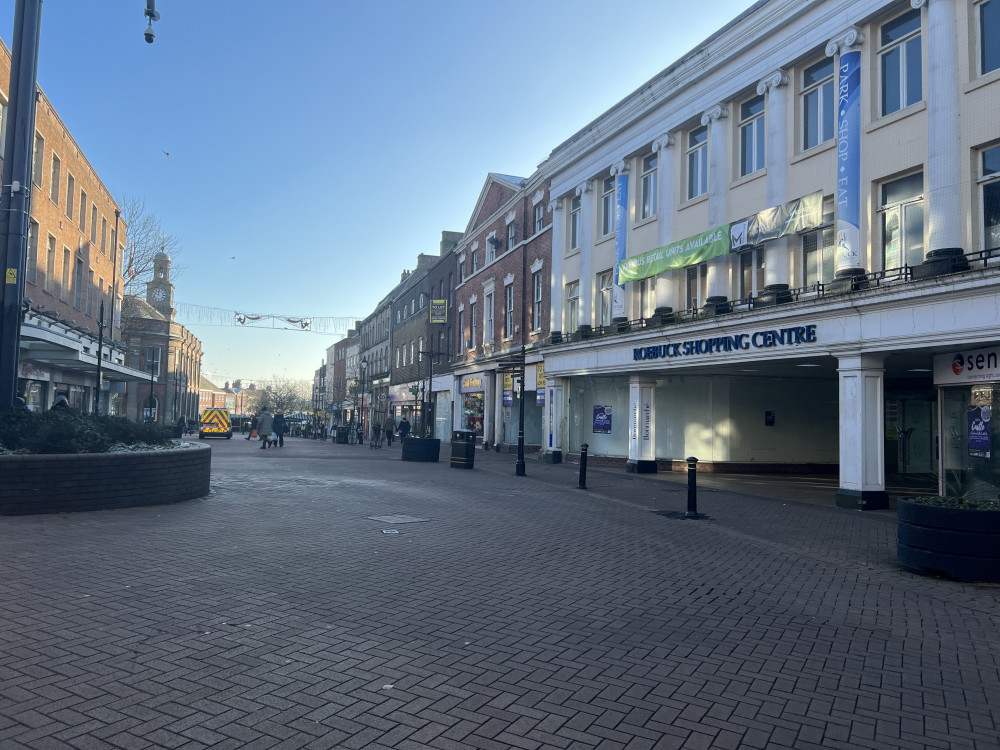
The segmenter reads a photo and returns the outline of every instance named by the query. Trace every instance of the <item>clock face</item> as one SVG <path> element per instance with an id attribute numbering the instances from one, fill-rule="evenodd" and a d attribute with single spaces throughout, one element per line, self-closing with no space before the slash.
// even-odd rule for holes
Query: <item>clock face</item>
<path id="1" fill-rule="evenodd" d="M 164 300 L 166 297 L 166 292 L 162 289 L 155 289 L 152 294 L 154 300 L 159 302 Z"/>

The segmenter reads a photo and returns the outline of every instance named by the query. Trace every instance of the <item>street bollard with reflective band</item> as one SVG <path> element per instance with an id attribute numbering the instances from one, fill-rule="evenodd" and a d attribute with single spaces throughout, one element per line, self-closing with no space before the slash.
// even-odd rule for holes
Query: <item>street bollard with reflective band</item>
<path id="1" fill-rule="evenodd" d="M 587 461 L 588 449 L 589 445 L 584 442 L 581 446 L 579 481 L 578 487 L 582 489 L 586 489 L 586 481 Z"/>
<path id="2" fill-rule="evenodd" d="M 697 507 L 697 494 L 696 481 L 697 463 L 698 459 L 695 457 L 689 457 L 685 460 L 688 462 L 688 493 L 686 518 L 698 518 Z"/>

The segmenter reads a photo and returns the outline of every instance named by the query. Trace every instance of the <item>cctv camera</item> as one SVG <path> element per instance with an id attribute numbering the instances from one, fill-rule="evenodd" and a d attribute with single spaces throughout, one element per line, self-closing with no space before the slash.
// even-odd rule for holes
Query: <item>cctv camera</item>
<path id="1" fill-rule="evenodd" d="M 155 37 L 155 33 L 152 26 L 151 21 L 144 32 L 144 37 L 145 41 L 149 44 L 153 44 Z"/>

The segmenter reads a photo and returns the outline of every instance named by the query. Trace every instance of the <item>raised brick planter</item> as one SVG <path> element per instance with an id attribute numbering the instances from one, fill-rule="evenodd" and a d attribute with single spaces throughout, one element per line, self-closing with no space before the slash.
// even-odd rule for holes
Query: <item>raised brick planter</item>
<path id="1" fill-rule="evenodd" d="M 181 449 L 98 454 L 22 455 L 0 456 L 0 515 L 19 515 L 112 509 L 174 503 L 207 495 L 210 489 L 211 449 L 209 445 L 196 444 Z"/>

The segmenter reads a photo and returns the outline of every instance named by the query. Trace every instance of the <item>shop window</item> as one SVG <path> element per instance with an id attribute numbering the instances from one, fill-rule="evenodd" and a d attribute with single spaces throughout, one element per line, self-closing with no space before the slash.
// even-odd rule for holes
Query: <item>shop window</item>
<path id="1" fill-rule="evenodd" d="M 657 214 L 657 203 L 658 181 L 657 173 L 658 155 L 654 153 L 645 157 L 642 161 L 642 170 L 640 188 L 640 215 L 643 220 Z"/>
<path id="2" fill-rule="evenodd" d="M 599 314 L 598 324 L 602 326 L 610 326 L 612 322 L 613 296 L 613 274 L 611 270 L 598 274 Z"/>
<path id="3" fill-rule="evenodd" d="M 982 151 L 981 166 L 981 180 L 983 213 L 984 249 L 992 250 L 1000 249 L 1000 145 Z"/>
<path id="4" fill-rule="evenodd" d="M 745 176 L 765 168 L 765 108 L 763 95 L 758 95 L 740 105 L 740 175 Z"/>
<path id="5" fill-rule="evenodd" d="M 579 281 L 567 284 L 566 289 L 566 299 L 567 333 L 573 333 L 578 329 L 579 323 Z"/>
<path id="6" fill-rule="evenodd" d="M 607 236 L 615 232 L 615 212 L 616 208 L 615 185 L 615 177 L 608 177 L 603 180 L 601 211 L 601 226 L 602 236 Z"/>
<path id="7" fill-rule="evenodd" d="M 985 74 L 1000 68 L 1000 0 L 988 0 L 978 5 L 979 21 L 979 40 L 980 74 Z"/>
<path id="8" fill-rule="evenodd" d="M 834 63 L 832 58 L 827 58 L 805 69 L 802 74 L 802 149 L 806 150 L 833 139 L 834 135 Z"/>
<path id="9" fill-rule="evenodd" d="M 484 394 L 481 392 L 463 394 L 463 414 L 464 428 L 473 431 L 478 436 L 483 436 L 484 398 Z"/>
<path id="10" fill-rule="evenodd" d="M 881 185 L 881 194 L 883 270 L 898 269 L 905 265 L 912 266 L 922 263 L 924 254 L 923 183 L 923 176 L 921 172 Z"/>
<path id="11" fill-rule="evenodd" d="M 922 56 L 920 30 L 921 17 L 919 9 L 914 9 L 882 25 L 879 34 L 879 58 L 881 94 L 881 116 L 888 115 L 922 100 Z"/>
<path id="12" fill-rule="evenodd" d="M 688 132 L 686 155 L 687 183 L 687 199 L 691 200 L 707 193 L 708 175 L 708 132 L 707 127 L 703 126 Z"/>
<path id="13" fill-rule="evenodd" d="M 580 226 L 582 201 L 580 196 L 576 196 L 571 200 L 570 225 L 570 250 L 575 250 L 579 248 L 580 244 Z"/>

